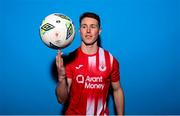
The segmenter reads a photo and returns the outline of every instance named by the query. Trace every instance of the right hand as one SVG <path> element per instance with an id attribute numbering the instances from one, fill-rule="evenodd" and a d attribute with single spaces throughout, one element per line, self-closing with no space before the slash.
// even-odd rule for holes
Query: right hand
<path id="1" fill-rule="evenodd" d="M 63 58 L 61 56 L 62 54 L 60 50 L 59 49 L 56 57 L 56 63 L 58 74 L 58 80 L 61 81 L 63 79 L 65 79 L 65 68 L 63 62 Z"/>

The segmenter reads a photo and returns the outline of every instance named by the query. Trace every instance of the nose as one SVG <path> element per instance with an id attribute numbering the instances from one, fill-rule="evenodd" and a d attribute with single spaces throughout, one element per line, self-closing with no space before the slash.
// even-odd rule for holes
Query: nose
<path id="1" fill-rule="evenodd" d="M 90 33 L 91 32 L 91 28 L 89 26 L 87 29 L 87 33 Z"/>

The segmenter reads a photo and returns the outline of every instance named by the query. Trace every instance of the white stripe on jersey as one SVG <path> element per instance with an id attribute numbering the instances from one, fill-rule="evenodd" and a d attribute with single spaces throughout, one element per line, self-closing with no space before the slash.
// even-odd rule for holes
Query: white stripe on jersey
<path id="1" fill-rule="evenodd" d="M 94 115 L 94 111 L 95 103 L 94 105 L 95 101 L 94 99 L 87 99 L 86 113 L 86 115 Z"/>
<path id="2" fill-rule="evenodd" d="M 113 57 L 111 53 L 109 53 L 110 59 L 111 67 L 112 69 L 113 61 Z"/>
<path id="3" fill-rule="evenodd" d="M 106 101 L 104 104 L 104 110 L 106 110 Z M 105 113 L 104 115 L 106 115 Z"/>
<path id="4" fill-rule="evenodd" d="M 99 48 L 99 70 L 101 71 L 105 71 L 106 69 L 105 55 L 104 50 L 101 48 Z"/>
<path id="5" fill-rule="evenodd" d="M 103 109 L 103 100 L 101 99 L 98 100 L 97 112 L 97 116 L 99 116 L 101 112 Z"/>
<path id="6" fill-rule="evenodd" d="M 89 68 L 92 72 L 93 69 L 95 69 L 96 65 L 96 56 L 91 56 L 89 57 L 88 58 L 88 70 Z"/>

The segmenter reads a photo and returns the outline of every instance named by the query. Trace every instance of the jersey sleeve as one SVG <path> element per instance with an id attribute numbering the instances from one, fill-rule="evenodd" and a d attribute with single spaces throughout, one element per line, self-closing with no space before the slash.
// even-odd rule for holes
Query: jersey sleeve
<path id="1" fill-rule="evenodd" d="M 113 61 L 112 70 L 110 76 L 110 78 L 112 82 L 116 82 L 120 80 L 120 71 L 118 70 L 120 70 L 118 61 L 114 58 L 113 57 Z"/>
<path id="2" fill-rule="evenodd" d="M 73 73 L 71 72 L 73 72 L 71 68 L 71 66 L 72 65 L 68 64 L 65 66 L 66 76 L 68 78 L 72 78 L 73 77 Z"/>

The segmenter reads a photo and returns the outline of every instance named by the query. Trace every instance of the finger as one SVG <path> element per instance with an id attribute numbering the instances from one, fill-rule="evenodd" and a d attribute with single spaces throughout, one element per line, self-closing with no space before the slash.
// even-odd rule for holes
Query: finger
<path id="1" fill-rule="evenodd" d="M 63 58 L 61 56 L 60 65 L 63 66 Z"/>
<path id="2" fill-rule="evenodd" d="M 61 58 L 61 53 L 60 49 L 58 49 L 57 58 L 58 63 L 59 62 Z"/>
<path id="3" fill-rule="evenodd" d="M 58 49 L 58 53 L 59 55 L 63 55 L 63 51 L 62 53 L 60 49 Z"/>
<path id="4" fill-rule="evenodd" d="M 63 66 L 63 58 L 61 56 L 62 52 L 61 54 L 60 50 L 58 50 L 58 55 L 56 57 L 56 65 L 59 66 Z"/>
<path id="5" fill-rule="evenodd" d="M 58 67 L 59 63 L 58 64 L 59 60 L 58 62 L 59 59 L 57 54 L 56 59 L 56 64 Z"/>
<path id="6" fill-rule="evenodd" d="M 57 58 L 57 62 L 58 66 L 61 66 L 62 59 L 59 55 Z"/>
<path id="7" fill-rule="evenodd" d="M 61 61 L 62 61 L 61 55 L 58 53 L 58 55 L 56 57 L 56 65 L 59 66 Z"/>

